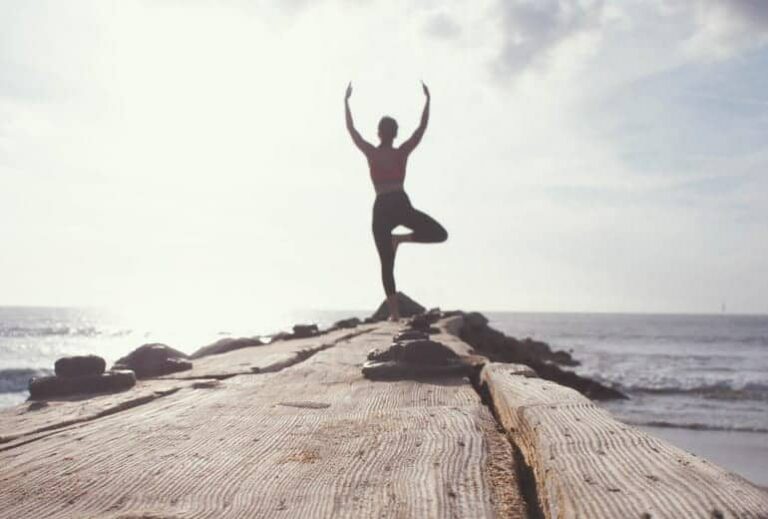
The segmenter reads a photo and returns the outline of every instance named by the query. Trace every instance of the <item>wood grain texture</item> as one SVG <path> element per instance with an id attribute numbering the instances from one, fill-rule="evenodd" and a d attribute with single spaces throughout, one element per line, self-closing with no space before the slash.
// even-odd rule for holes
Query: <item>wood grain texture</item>
<path id="1" fill-rule="evenodd" d="M 373 331 L 323 350 L 305 361 L 273 373 L 235 376 L 217 383 L 183 387 L 176 392 L 140 406 L 71 427 L 0 454 L 0 517 L 355 517 L 491 517 L 500 511 L 511 517 L 524 517 L 524 508 L 515 490 L 514 466 L 504 475 L 505 461 L 490 471 L 491 448 L 487 434 L 496 424 L 466 379 L 452 378 L 419 382 L 371 382 L 361 377 L 360 368 L 369 349 L 386 345 L 397 330 L 396 325 L 382 324 Z M 503 481 L 514 490 L 505 494 L 491 491 L 492 481 Z"/>
<path id="2" fill-rule="evenodd" d="M 339 341 L 365 333 L 373 329 L 372 325 L 364 325 L 352 330 L 339 330 L 311 338 L 287 340 L 281 340 L 265 345 L 248 347 L 227 352 L 198 358 L 193 360 L 193 369 L 159 377 L 164 379 L 227 378 L 237 375 L 264 372 L 277 371 L 301 360 L 307 356 L 327 348 Z"/>
<path id="3" fill-rule="evenodd" d="M 0 410 L 0 450 L 26 437 L 95 419 L 139 405 L 172 393 L 189 383 L 181 383 L 174 381 L 143 380 L 137 382 L 136 386 L 128 390 L 116 393 L 93 395 L 75 395 L 53 400 L 28 402 L 6 409 Z"/>
<path id="4" fill-rule="evenodd" d="M 298 362 L 315 353 L 331 346 L 336 342 L 371 330 L 372 326 L 363 326 L 355 330 L 341 330 L 312 338 L 287 341 L 278 341 L 273 344 L 238 350 L 195 360 L 192 370 L 176 373 L 155 379 L 140 380 L 135 387 L 129 390 L 111 394 L 79 395 L 29 402 L 0 411 L 0 451 L 19 443 L 27 441 L 27 437 L 92 420 L 146 403 L 191 385 L 193 379 L 216 379 L 232 377 L 236 375 L 278 371 Z"/>
<path id="5" fill-rule="evenodd" d="M 481 379 L 488 389 L 496 414 L 533 471 L 542 512 L 549 518 L 732 518 L 768 518 L 768 494 L 741 477 L 613 419 L 610 414 L 573 390 L 541 379 L 520 376 L 517 366 L 504 364 L 489 364 L 482 370 Z"/>

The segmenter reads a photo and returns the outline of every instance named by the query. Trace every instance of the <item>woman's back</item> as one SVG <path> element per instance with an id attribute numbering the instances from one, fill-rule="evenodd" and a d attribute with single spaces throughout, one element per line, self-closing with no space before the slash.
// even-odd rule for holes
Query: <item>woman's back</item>
<path id="1" fill-rule="evenodd" d="M 403 182 L 405 176 L 407 160 L 409 153 L 407 148 L 403 147 L 397 148 L 390 146 L 370 147 L 365 153 L 369 167 L 371 179 L 375 185 L 382 183 Z"/>

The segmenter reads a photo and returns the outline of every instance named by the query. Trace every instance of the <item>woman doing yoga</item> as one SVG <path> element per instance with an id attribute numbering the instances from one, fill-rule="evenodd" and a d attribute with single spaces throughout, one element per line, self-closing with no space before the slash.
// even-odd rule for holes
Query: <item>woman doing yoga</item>
<path id="1" fill-rule="evenodd" d="M 349 102 L 352 92 L 352 87 L 350 82 L 345 95 L 346 125 L 354 143 L 365 155 L 369 166 L 370 174 L 377 196 L 373 208 L 373 219 L 372 228 L 375 242 L 381 263 L 381 275 L 391 319 L 396 320 L 400 319 L 394 276 L 394 265 L 395 255 L 398 245 L 405 242 L 424 243 L 437 243 L 447 240 L 447 232 L 438 222 L 428 215 L 412 207 L 409 198 L 403 188 L 408 156 L 420 142 L 428 123 L 430 102 L 430 94 L 426 85 L 422 82 L 423 89 L 426 99 L 420 123 L 413 135 L 398 147 L 392 146 L 398 131 L 397 121 L 387 116 L 382 117 L 378 126 L 379 145 L 375 146 L 365 141 L 354 127 Z M 412 230 L 406 234 L 393 234 L 392 231 L 400 225 Z"/>

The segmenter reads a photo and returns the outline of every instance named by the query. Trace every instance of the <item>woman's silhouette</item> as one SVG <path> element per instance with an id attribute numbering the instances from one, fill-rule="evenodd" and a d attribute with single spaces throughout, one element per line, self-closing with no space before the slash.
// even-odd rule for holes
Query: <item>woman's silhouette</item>
<path id="1" fill-rule="evenodd" d="M 420 123 L 412 136 L 397 148 L 392 145 L 397 135 L 398 127 L 397 122 L 389 116 L 382 117 L 378 125 L 379 147 L 375 146 L 365 141 L 354 127 L 349 102 L 352 92 L 352 84 L 348 86 L 345 97 L 346 119 L 347 128 L 356 146 L 365 154 L 377 196 L 374 204 L 372 229 L 381 264 L 381 274 L 390 314 L 390 319 L 396 320 L 400 318 L 394 278 L 394 260 L 398 245 L 405 242 L 428 243 L 444 242 L 447 238 L 447 232 L 438 222 L 428 215 L 413 208 L 403 186 L 408 156 L 420 142 L 427 126 L 429 116 L 430 94 L 426 85 L 422 82 L 423 89 L 426 99 Z M 392 232 L 399 224 L 409 228 L 412 232 L 405 234 L 393 234 Z"/>

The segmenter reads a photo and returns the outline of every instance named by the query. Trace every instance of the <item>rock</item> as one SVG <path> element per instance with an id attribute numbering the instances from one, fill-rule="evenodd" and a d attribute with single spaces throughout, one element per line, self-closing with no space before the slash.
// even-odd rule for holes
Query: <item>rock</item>
<path id="1" fill-rule="evenodd" d="M 60 358 L 55 363 L 55 374 L 60 377 L 71 377 L 94 376 L 100 375 L 105 372 L 106 366 L 105 360 L 101 357 L 93 355 L 87 355 L 83 356 L 73 356 Z"/>
<path id="2" fill-rule="evenodd" d="M 316 324 L 303 325 L 305 324 L 298 324 L 293 327 L 293 338 L 306 338 L 315 336 L 319 334 L 319 330 Z"/>
<path id="3" fill-rule="evenodd" d="M 437 322 L 441 317 L 439 313 L 431 313 L 427 312 L 410 317 L 409 324 L 413 329 L 422 329 L 429 328 L 433 324 Z"/>
<path id="4" fill-rule="evenodd" d="M 399 360 L 407 362 L 437 364 L 444 364 L 456 362 L 460 357 L 452 350 L 440 342 L 429 340 L 416 340 L 403 343 L 403 350 Z"/>
<path id="5" fill-rule="evenodd" d="M 489 320 L 482 314 L 478 312 L 471 312 L 464 315 L 465 322 L 465 326 L 472 328 L 480 328 L 484 327 L 488 324 Z"/>
<path id="6" fill-rule="evenodd" d="M 192 368 L 192 363 L 188 361 L 183 361 L 189 357 L 182 352 L 163 344 L 146 344 L 141 346 L 116 362 L 113 368 L 120 369 L 128 369 L 134 371 L 138 379 L 156 377 L 180 371 L 188 370 Z"/>
<path id="7" fill-rule="evenodd" d="M 391 380 L 443 376 L 460 376 L 469 375 L 477 371 L 482 364 L 482 360 L 474 357 L 461 357 L 442 343 L 425 339 L 396 342 L 384 350 L 375 349 L 369 352 L 368 361 L 363 366 L 362 372 L 365 377 L 376 380 Z"/>
<path id="8" fill-rule="evenodd" d="M 248 347 L 260 346 L 265 343 L 258 337 L 242 337 L 240 338 L 223 338 L 209 345 L 201 347 L 190 356 L 191 360 L 210 355 L 225 353 L 231 351 Z"/>
<path id="9" fill-rule="evenodd" d="M 370 350 L 366 358 L 370 361 L 398 361 L 401 355 L 403 347 L 401 344 L 395 343 L 386 348 L 382 349 L 377 348 Z"/>
<path id="10" fill-rule="evenodd" d="M 575 389 L 587 397 L 593 400 L 629 399 L 628 397 L 616 389 L 606 386 L 596 381 L 577 375 L 570 371 L 566 371 L 553 364 L 544 362 L 535 362 L 531 366 L 541 378 L 553 381 L 565 386 Z"/>
<path id="11" fill-rule="evenodd" d="M 551 354 L 551 360 L 555 363 L 560 365 L 573 367 L 575 366 L 579 366 L 580 362 L 574 359 L 570 353 L 562 350 L 558 350 Z"/>
<path id="12" fill-rule="evenodd" d="M 440 331 L 437 327 L 431 326 L 431 318 L 425 314 L 421 314 L 411 318 L 407 323 L 411 330 L 413 330 L 428 334 L 440 333 Z"/>
<path id="13" fill-rule="evenodd" d="M 30 399 L 41 399 L 61 397 L 77 394 L 112 392 L 122 391 L 133 387 L 136 382 L 136 377 L 133 371 L 127 370 L 115 370 L 96 375 L 73 377 L 47 376 L 34 378 L 29 382 Z"/>
<path id="14" fill-rule="evenodd" d="M 428 334 L 422 331 L 418 330 L 407 330 L 402 332 L 401 332 L 394 337 L 394 341 L 396 342 L 412 340 L 426 339 L 430 338 Z"/>
<path id="15" fill-rule="evenodd" d="M 368 361 L 363 365 L 362 370 L 363 376 L 370 380 L 389 380 L 420 379 L 438 377 L 446 377 L 450 376 L 455 377 L 464 376 L 469 374 L 470 368 L 460 363 L 438 365 L 434 366 L 400 362 L 394 361 L 386 361 L 382 362 L 374 361 Z"/>
<path id="16" fill-rule="evenodd" d="M 401 317 L 407 318 L 424 312 L 425 308 L 401 292 L 397 292 L 397 296 Z M 372 322 L 386 320 L 389 316 L 389 310 L 385 299 L 371 317 Z"/>
<path id="17" fill-rule="evenodd" d="M 354 328 L 361 324 L 361 320 L 356 317 L 340 320 L 335 323 L 332 328 L 339 329 Z"/>
<path id="18" fill-rule="evenodd" d="M 430 316 L 434 316 L 434 321 L 432 322 L 436 322 L 443 317 L 443 314 L 439 307 L 433 307 L 426 311 L 425 314 Z"/>
<path id="19" fill-rule="evenodd" d="M 548 344 L 528 338 L 522 341 L 509 337 L 487 325 L 487 319 L 480 314 L 465 314 L 465 324 L 460 331 L 460 337 L 480 354 L 495 362 L 525 364 L 533 369 L 543 378 L 577 390 L 586 396 L 595 400 L 620 399 L 628 398 L 617 390 L 590 379 L 562 369 L 555 364 L 574 365 L 579 364 L 565 351 L 553 352 Z"/>
<path id="20" fill-rule="evenodd" d="M 164 374 L 168 374 L 177 372 L 190 370 L 193 368 L 193 364 L 190 360 L 174 358 L 170 358 L 165 361 L 163 366 Z"/>
<path id="21" fill-rule="evenodd" d="M 277 341 L 285 340 L 289 340 L 295 338 L 293 333 L 287 332 L 282 331 L 272 335 L 270 338 L 270 343 L 273 343 Z"/>
<path id="22" fill-rule="evenodd" d="M 455 315 L 450 317 L 443 319 L 442 324 L 442 328 L 447 334 L 459 337 L 462 329 L 464 325 L 464 320 L 463 316 L 459 315 Z"/>
<path id="23" fill-rule="evenodd" d="M 531 356 L 545 358 L 551 356 L 552 352 L 550 346 L 544 342 L 532 340 L 529 336 L 522 341 L 522 347 L 526 349 Z"/>
<path id="24" fill-rule="evenodd" d="M 426 339 L 419 339 L 394 343 L 384 350 L 375 349 L 370 351 L 367 358 L 373 361 L 397 361 L 426 364 L 443 364 L 457 361 L 459 357 L 456 353 L 445 345 L 439 342 Z"/>

